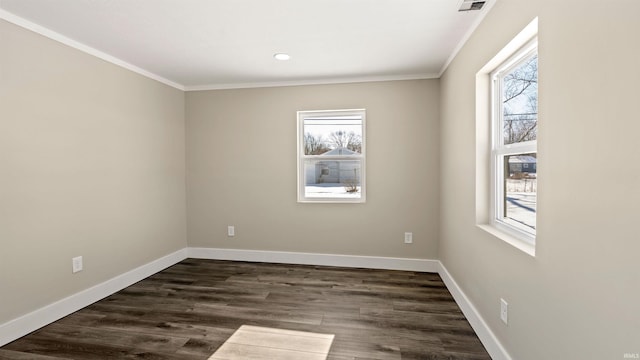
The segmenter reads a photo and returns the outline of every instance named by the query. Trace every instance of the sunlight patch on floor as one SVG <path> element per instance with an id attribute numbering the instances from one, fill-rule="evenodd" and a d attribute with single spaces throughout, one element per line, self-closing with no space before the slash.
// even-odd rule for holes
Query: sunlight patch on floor
<path id="1" fill-rule="evenodd" d="M 238 359 L 249 360 L 270 360 L 274 359 L 285 360 L 325 360 L 334 338 L 334 334 L 325 334 L 287 330 L 271 328 L 242 325 L 208 360 L 234 360 Z"/>

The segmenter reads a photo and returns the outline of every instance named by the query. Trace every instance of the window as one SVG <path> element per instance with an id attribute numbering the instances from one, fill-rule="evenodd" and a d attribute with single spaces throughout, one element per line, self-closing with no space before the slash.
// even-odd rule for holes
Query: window
<path id="1" fill-rule="evenodd" d="M 298 202 L 365 202 L 365 109 L 356 110 L 312 111 L 298 111 Z"/>
<path id="2" fill-rule="evenodd" d="M 537 41 L 534 39 L 501 64 L 491 73 L 492 135 L 491 163 L 492 207 L 491 225 L 533 245 L 535 243 L 537 199 L 537 136 L 538 114 L 538 64 Z"/>

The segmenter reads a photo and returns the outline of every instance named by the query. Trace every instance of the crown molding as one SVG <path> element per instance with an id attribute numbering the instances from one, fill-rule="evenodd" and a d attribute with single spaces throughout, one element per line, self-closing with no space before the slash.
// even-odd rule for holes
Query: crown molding
<path id="1" fill-rule="evenodd" d="M 433 79 L 440 78 L 457 55 L 498 0 L 488 1 L 481 13 L 458 44 L 442 68 L 439 73 L 424 73 L 401 75 L 390 75 L 318 79 L 283 81 L 236 83 L 193 85 L 184 85 L 168 79 L 144 69 L 111 55 L 75 40 L 0 8 L 0 19 L 21 27 L 108 62 L 182 91 L 198 91 L 256 88 L 338 84 L 374 82 Z"/>
<path id="2" fill-rule="evenodd" d="M 113 56 L 89 46 L 67 37 L 50 29 L 48 29 L 0 8 L 0 18 L 8 22 L 21 27 L 78 50 L 101 59 L 108 62 L 146 77 L 183 91 L 185 90 L 184 86 L 180 84 L 153 73 Z"/>
<path id="3" fill-rule="evenodd" d="M 498 0 L 488 0 L 485 4 L 479 15 L 465 34 L 453 51 L 438 74 L 437 73 L 437 78 L 441 77 L 458 54 L 482 22 Z"/>
<path id="4" fill-rule="evenodd" d="M 185 91 L 199 91 L 216 90 L 239 89 L 255 88 L 276 87 L 298 86 L 317 85 L 343 84 L 352 83 L 376 82 L 433 79 L 439 78 L 438 74 L 425 73 L 421 74 L 400 75 L 390 76 L 373 76 L 363 77 L 341 78 L 333 78 L 309 80 L 286 81 L 270 82 L 240 83 L 218 84 L 201 85 L 185 86 Z"/>

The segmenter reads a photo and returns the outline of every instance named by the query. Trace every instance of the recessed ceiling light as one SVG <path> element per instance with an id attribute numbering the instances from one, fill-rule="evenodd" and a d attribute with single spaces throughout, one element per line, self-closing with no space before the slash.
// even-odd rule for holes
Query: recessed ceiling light
<path id="1" fill-rule="evenodd" d="M 274 58 L 278 60 L 285 61 L 290 59 L 290 55 L 289 55 L 285 53 L 276 53 L 275 55 L 274 53 Z"/>

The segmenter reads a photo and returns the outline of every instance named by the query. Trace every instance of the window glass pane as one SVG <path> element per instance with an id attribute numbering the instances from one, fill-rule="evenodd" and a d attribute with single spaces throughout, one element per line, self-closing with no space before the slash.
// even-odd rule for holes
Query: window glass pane
<path id="1" fill-rule="evenodd" d="M 318 198 L 361 198 L 361 160 L 327 160 L 315 159 L 311 160 L 307 159 L 304 164 L 305 197 Z"/>
<path id="2" fill-rule="evenodd" d="M 305 118 L 303 123 L 304 145 L 304 155 L 321 155 L 344 156 L 362 154 L 362 116 L 352 115 L 354 116 L 315 117 Z"/>
<path id="3" fill-rule="evenodd" d="M 538 57 L 535 55 L 528 58 L 502 77 L 502 102 L 503 124 L 503 131 L 504 145 L 508 144 L 537 140 L 538 96 Z"/>
<path id="4" fill-rule="evenodd" d="M 298 133 L 299 137 L 298 160 L 298 202 L 331 202 L 360 203 L 365 201 L 366 194 L 365 167 L 365 109 L 355 109 L 351 110 L 315 111 L 298 111 Z"/>
<path id="5" fill-rule="evenodd" d="M 528 154 L 523 154 L 504 156 L 505 169 L 504 190 L 505 195 L 503 220 L 521 230 L 531 233 L 535 233 L 536 223 L 537 191 L 537 153 L 530 153 Z"/>

